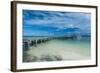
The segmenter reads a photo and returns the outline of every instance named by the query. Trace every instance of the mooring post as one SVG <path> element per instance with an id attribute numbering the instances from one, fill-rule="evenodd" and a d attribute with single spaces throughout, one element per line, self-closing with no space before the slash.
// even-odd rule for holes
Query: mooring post
<path id="1" fill-rule="evenodd" d="M 37 48 L 37 40 L 35 40 L 36 46 Z"/>
<path id="2" fill-rule="evenodd" d="M 28 40 L 24 42 L 26 43 L 24 44 L 25 46 L 25 50 L 26 52 L 29 48 L 29 41 Z"/>
<path id="3" fill-rule="evenodd" d="M 41 38 L 41 42 L 42 44 L 42 40 Z"/>

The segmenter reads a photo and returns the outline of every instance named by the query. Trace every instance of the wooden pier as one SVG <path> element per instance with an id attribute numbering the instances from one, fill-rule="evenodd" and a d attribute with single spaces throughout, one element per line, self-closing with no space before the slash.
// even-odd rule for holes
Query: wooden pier
<path id="1" fill-rule="evenodd" d="M 72 36 L 62 37 L 54 37 L 50 38 L 38 39 L 23 39 L 23 50 L 27 51 L 25 50 L 27 50 L 32 46 L 37 47 L 37 45 L 44 43 L 50 40 L 57 39 L 70 39 L 74 40 L 75 39 L 80 40 L 81 38 L 81 36 L 79 35 L 74 36 L 76 35 Z"/>
<path id="2" fill-rule="evenodd" d="M 46 39 L 38 39 L 34 40 L 30 39 L 24 39 L 23 42 L 23 48 L 24 50 L 28 50 L 30 46 L 31 47 L 32 46 L 37 47 L 38 44 L 41 44 L 46 42 L 52 39 L 48 38 Z"/>

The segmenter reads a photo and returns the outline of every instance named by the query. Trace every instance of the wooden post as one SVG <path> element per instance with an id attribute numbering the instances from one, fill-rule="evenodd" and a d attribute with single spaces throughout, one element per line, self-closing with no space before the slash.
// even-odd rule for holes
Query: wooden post
<path id="1" fill-rule="evenodd" d="M 42 40 L 41 38 L 41 42 L 42 44 Z"/>
<path id="2" fill-rule="evenodd" d="M 37 40 L 35 40 L 36 46 L 37 48 Z"/>
<path id="3" fill-rule="evenodd" d="M 29 48 L 29 41 L 26 40 L 24 43 L 23 48 L 26 52 Z"/>

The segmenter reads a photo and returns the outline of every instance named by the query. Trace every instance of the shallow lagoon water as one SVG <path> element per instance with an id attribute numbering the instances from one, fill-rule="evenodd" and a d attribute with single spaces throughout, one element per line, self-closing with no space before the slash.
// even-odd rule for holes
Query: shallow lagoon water
<path id="1" fill-rule="evenodd" d="M 55 61 L 70 60 L 83 60 L 90 59 L 91 55 L 91 45 L 89 40 L 79 40 L 63 39 L 54 39 L 49 41 L 48 41 L 37 45 L 36 47 L 34 46 L 28 47 L 30 48 L 26 51 L 23 50 L 23 62 L 33 62 L 48 61 Z"/>

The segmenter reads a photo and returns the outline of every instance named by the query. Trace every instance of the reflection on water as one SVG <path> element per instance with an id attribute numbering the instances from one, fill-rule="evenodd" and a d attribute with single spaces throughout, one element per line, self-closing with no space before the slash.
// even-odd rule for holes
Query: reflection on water
<path id="1" fill-rule="evenodd" d="M 36 37 L 26 37 L 22 39 L 24 40 L 23 41 L 25 41 L 25 42 L 23 42 L 23 62 L 36 62 L 51 61 L 55 61 L 70 60 L 79 60 L 90 59 L 91 55 L 90 52 L 91 54 L 91 47 L 90 40 L 89 36 L 87 39 L 86 37 L 81 39 L 81 40 L 72 39 L 62 38 L 57 39 L 59 38 L 49 39 L 46 37 L 41 37 L 43 38 L 38 37 L 34 38 Z M 29 40 L 26 42 L 29 42 L 29 44 L 26 44 L 25 45 L 26 40 Z M 30 42 L 30 40 L 34 40 L 32 41 Z M 29 46 L 26 46 L 27 45 Z"/>

